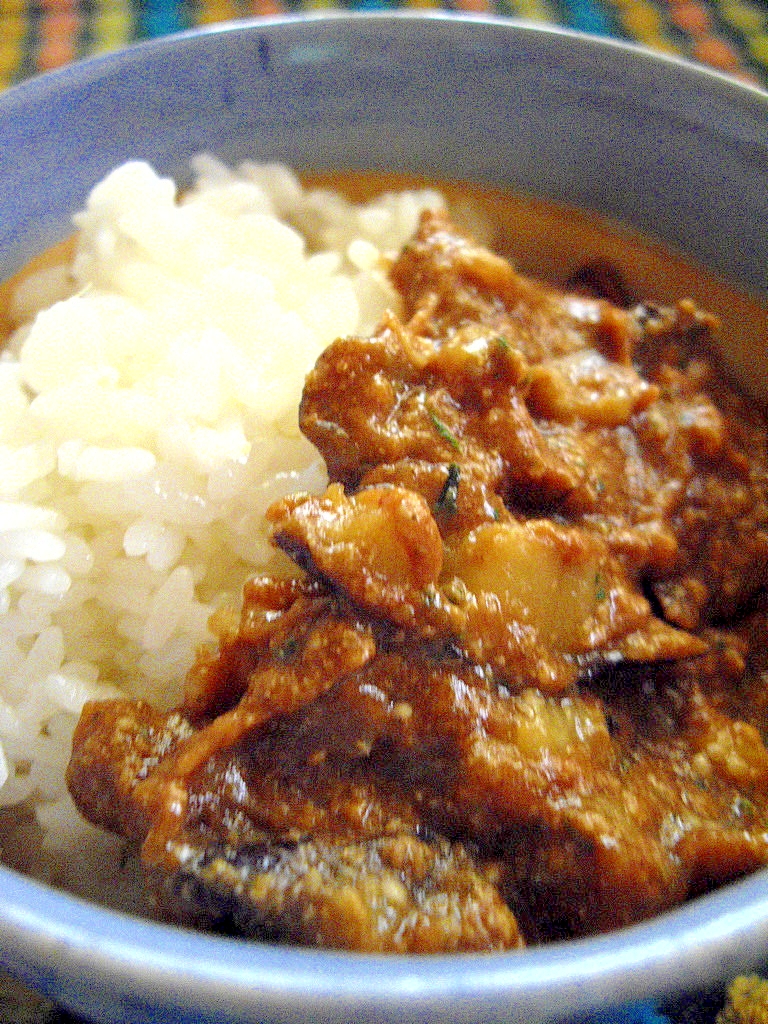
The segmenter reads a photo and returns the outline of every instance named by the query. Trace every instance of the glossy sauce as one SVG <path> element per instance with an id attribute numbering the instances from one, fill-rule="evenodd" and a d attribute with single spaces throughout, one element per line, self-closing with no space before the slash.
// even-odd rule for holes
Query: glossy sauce
<path id="1" fill-rule="evenodd" d="M 513 260 L 520 272 L 557 284 L 564 284 L 583 266 L 596 263 L 608 264 L 618 271 L 630 293 L 639 299 L 669 304 L 686 297 L 721 318 L 721 356 L 737 382 L 768 408 L 768 308 L 705 268 L 665 246 L 604 217 L 524 195 L 463 183 L 437 183 L 424 179 L 392 174 L 314 174 L 306 183 L 336 189 L 355 201 L 365 201 L 386 190 L 437 187 L 459 213 L 457 220 L 463 221 L 462 211 L 470 207 L 481 210 L 493 234 L 480 240 L 494 251 Z"/>

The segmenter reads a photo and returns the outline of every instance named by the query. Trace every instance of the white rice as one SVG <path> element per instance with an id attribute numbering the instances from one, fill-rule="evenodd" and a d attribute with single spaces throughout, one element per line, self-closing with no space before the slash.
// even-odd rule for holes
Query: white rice
<path id="1" fill-rule="evenodd" d="M 178 701 L 197 646 L 210 639 L 207 622 L 214 607 L 239 598 L 243 580 L 254 571 L 279 570 L 280 560 L 267 543 L 262 514 L 270 503 L 288 492 L 321 488 L 326 480 L 323 462 L 297 429 L 297 408 L 305 375 L 323 348 L 338 336 L 369 331 L 394 298 L 383 264 L 413 233 L 421 209 L 442 202 L 435 192 L 395 193 L 356 207 L 333 192 L 305 190 L 287 168 L 244 164 L 233 171 L 207 155 L 195 161 L 196 186 L 179 201 L 175 185 L 139 161 L 121 166 L 96 187 L 76 220 L 78 246 L 72 266 L 44 270 L 17 289 L 12 311 L 22 323 L 0 361 L 0 806 L 33 802 L 51 850 L 75 849 L 84 835 L 63 784 L 72 731 L 84 701 L 123 693 L 169 707 Z"/>

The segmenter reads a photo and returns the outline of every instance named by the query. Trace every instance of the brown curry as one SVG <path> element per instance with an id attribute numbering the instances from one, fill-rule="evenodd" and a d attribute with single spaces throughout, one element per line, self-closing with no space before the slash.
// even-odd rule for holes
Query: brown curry
<path id="1" fill-rule="evenodd" d="M 426 214 L 417 236 L 391 267 L 403 314 L 387 316 L 372 337 L 339 339 L 323 354 L 305 383 L 300 425 L 326 459 L 331 482 L 324 495 L 295 495 L 270 509 L 273 542 L 296 563 L 291 576 L 251 580 L 241 609 L 217 615 L 218 651 L 201 651 L 179 708 L 170 715 L 127 699 L 87 704 L 76 733 L 67 784 L 85 817 L 139 843 L 153 901 L 175 920 L 265 939 L 369 951 L 422 952 L 497 950 L 613 929 L 648 917 L 765 864 L 768 859 L 768 754 L 762 738 L 766 722 L 764 585 L 768 576 L 768 437 L 763 419 L 727 384 L 707 352 L 716 321 L 688 300 L 669 307 L 635 302 L 603 268 L 562 289 L 537 283 L 457 229 L 445 214 Z"/>

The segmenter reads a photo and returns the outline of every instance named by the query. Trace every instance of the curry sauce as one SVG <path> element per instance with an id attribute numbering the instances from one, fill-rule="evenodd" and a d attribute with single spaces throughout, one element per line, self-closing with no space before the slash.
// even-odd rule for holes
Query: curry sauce
<path id="1" fill-rule="evenodd" d="M 306 380 L 299 425 L 326 460 L 331 484 L 323 494 L 293 494 L 268 511 L 273 543 L 290 557 L 292 571 L 248 582 L 240 609 L 222 610 L 213 621 L 219 647 L 199 652 L 179 707 L 166 714 L 141 701 L 115 700 L 86 704 L 75 736 L 67 783 L 83 815 L 140 845 L 152 901 L 174 920 L 269 940 L 385 952 L 490 951 L 600 932 L 632 924 L 768 862 L 768 769 L 765 656 L 768 561 L 768 435 L 762 416 L 727 383 L 715 359 L 718 319 L 691 298 L 673 303 L 655 288 L 641 299 L 642 261 L 615 244 L 639 276 L 627 275 L 610 247 L 583 245 L 581 266 L 560 268 L 561 285 L 542 284 L 438 211 L 423 215 L 418 234 L 389 268 L 402 303 L 367 337 L 340 338 L 323 353 Z M 708 296 L 728 306 L 725 290 Z"/>

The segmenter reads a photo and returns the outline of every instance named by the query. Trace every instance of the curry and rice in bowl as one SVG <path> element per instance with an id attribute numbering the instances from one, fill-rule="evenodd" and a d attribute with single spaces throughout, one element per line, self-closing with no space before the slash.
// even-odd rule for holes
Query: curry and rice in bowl
<path id="1" fill-rule="evenodd" d="M 725 382 L 712 350 L 719 320 L 685 295 L 639 294 L 614 266 L 588 259 L 555 284 L 525 275 L 509 257 L 516 239 L 499 231 L 501 198 L 400 187 L 354 202 L 327 186 L 305 187 L 287 168 L 245 163 L 234 169 L 200 156 L 194 186 L 183 194 L 143 162 L 125 163 L 97 185 L 78 218 L 74 250 L 24 278 L 12 291 L 0 408 L 2 719 L 6 858 L 60 885 L 127 905 L 165 920 L 271 941 L 376 952 L 502 951 L 618 929 L 755 870 L 768 862 L 765 661 L 768 561 L 768 436 L 762 414 Z M 42 836 L 35 865 L 24 860 L 31 828 Z"/>

